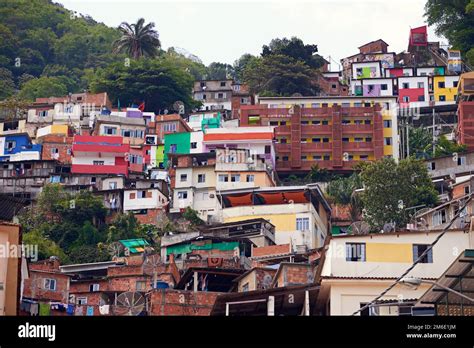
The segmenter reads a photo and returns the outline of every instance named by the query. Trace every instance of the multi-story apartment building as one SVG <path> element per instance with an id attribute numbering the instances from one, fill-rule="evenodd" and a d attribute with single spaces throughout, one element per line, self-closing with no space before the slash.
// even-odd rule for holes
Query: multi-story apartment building
<path id="1" fill-rule="evenodd" d="M 330 232 L 330 221 L 331 209 L 318 185 L 308 185 L 306 186 L 258 187 L 221 191 L 217 192 L 220 209 L 216 219 L 221 222 L 227 223 L 258 218 L 264 218 L 275 226 L 275 244 L 292 244 L 295 249 L 311 249 L 322 247 L 326 238 Z"/>
<path id="2" fill-rule="evenodd" d="M 218 148 L 237 149 L 245 149 L 249 150 L 250 154 L 265 161 L 265 163 L 270 165 L 275 166 L 275 149 L 273 139 L 274 141 L 274 127 L 267 125 L 258 127 L 249 123 L 250 122 L 244 123 L 241 122 L 240 127 L 220 128 L 207 129 L 204 134 L 203 139 L 203 148 L 205 152 L 210 152 L 214 151 Z M 242 106 L 241 113 L 244 108 L 253 106 Z"/>
<path id="3" fill-rule="evenodd" d="M 474 71 L 461 75 L 458 94 L 459 101 L 458 108 L 458 126 L 457 133 L 458 139 L 461 144 L 466 144 L 469 150 L 474 150 Z"/>
<path id="4" fill-rule="evenodd" d="M 179 211 L 187 207 L 197 210 L 201 217 L 205 220 L 216 214 L 217 204 L 216 191 L 239 188 L 264 187 L 276 186 L 273 170 L 264 161 L 256 156 L 252 156 L 249 150 L 217 148 L 214 152 L 185 155 L 171 155 L 170 177 L 173 190 L 173 200 L 172 211 Z"/>
<path id="5" fill-rule="evenodd" d="M 42 148 L 40 144 L 33 144 L 28 134 L 26 133 L 15 133 L 15 134 L 0 136 L 0 162 L 11 162 L 29 160 L 40 160 L 41 156 L 41 150 Z"/>
<path id="6" fill-rule="evenodd" d="M 119 136 L 97 136 L 75 135 L 72 148 L 73 153 L 72 160 L 72 167 L 71 172 L 81 174 L 118 174 L 128 176 L 128 168 L 127 155 L 130 151 L 130 145 L 123 142 L 123 137 Z"/>
<path id="7" fill-rule="evenodd" d="M 95 118 L 95 123 L 92 135 L 101 136 L 122 136 L 124 143 L 129 144 L 132 146 L 139 146 L 144 144 L 146 128 L 145 121 L 143 118 L 124 117 L 107 115 L 100 115 Z"/>
<path id="8" fill-rule="evenodd" d="M 219 110 L 232 111 L 233 80 L 231 78 L 226 80 L 209 80 L 195 81 L 193 89 L 193 98 L 203 103 L 202 110 Z"/>
<path id="9" fill-rule="evenodd" d="M 291 174 L 308 172 L 314 165 L 331 170 L 340 171 L 350 171 L 355 163 L 360 161 L 373 160 L 388 156 L 398 159 L 398 144 L 396 115 L 393 108 L 396 102 L 396 97 L 343 97 L 335 98 L 312 97 L 272 98 L 260 98 L 260 105 L 242 108 L 240 117 L 240 123 L 243 127 L 255 125 L 274 126 L 275 135 L 276 169 L 279 173 Z"/>
<path id="10" fill-rule="evenodd" d="M 325 256 L 321 274 L 321 287 L 317 302 L 322 314 L 331 315 L 350 315 L 372 301 L 410 267 L 439 235 L 442 231 L 400 231 L 388 233 L 375 233 L 356 235 L 344 235 L 332 236 Z M 473 232 L 458 229 L 448 231 L 433 248 L 407 276 L 424 279 L 438 279 L 463 250 L 473 247 Z M 426 291 L 432 285 L 423 283 L 415 289 L 399 283 L 382 298 L 378 306 L 364 310 L 357 315 L 398 315 L 403 314 L 406 306 L 411 315 L 410 308 Z"/>

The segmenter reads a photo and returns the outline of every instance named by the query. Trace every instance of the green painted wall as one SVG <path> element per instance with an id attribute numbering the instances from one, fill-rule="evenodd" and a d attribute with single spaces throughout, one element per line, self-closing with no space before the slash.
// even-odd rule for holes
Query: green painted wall
<path id="1" fill-rule="evenodd" d="M 192 133 L 186 132 L 178 133 L 166 134 L 164 138 L 164 162 L 166 166 L 168 159 L 167 155 L 172 147 L 176 147 L 174 153 L 183 154 L 190 154 L 190 134 Z"/>
<path id="2" fill-rule="evenodd" d="M 189 253 L 193 250 L 218 250 L 225 251 L 232 250 L 236 247 L 239 247 L 239 242 L 223 242 L 221 243 L 210 243 L 202 245 L 187 244 L 183 244 L 172 246 L 167 247 L 166 252 L 167 255 L 174 254 L 184 254 Z"/>

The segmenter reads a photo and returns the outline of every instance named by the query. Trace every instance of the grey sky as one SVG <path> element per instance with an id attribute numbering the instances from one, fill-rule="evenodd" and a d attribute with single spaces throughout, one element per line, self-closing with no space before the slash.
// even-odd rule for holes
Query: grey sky
<path id="1" fill-rule="evenodd" d="M 425 0 L 287 0 L 240 1 L 230 0 L 209 1 L 199 0 L 189 1 L 177 0 L 173 1 L 155 0 L 55 0 L 71 10 L 90 15 L 95 19 L 110 26 L 117 26 L 123 21 L 134 22 L 142 16 L 147 21 L 155 22 L 164 49 L 173 46 L 183 48 L 200 57 L 206 65 L 214 61 L 230 63 L 245 53 L 260 54 L 262 45 L 269 43 L 272 38 L 297 36 L 307 43 L 314 43 L 318 45 L 319 53 L 325 57 L 332 56 L 337 62 L 341 58 L 357 53 L 357 47 L 365 43 L 381 38 L 389 44 L 389 50 L 397 52 L 407 49 L 409 28 L 425 25 L 424 12 Z M 430 42 L 439 40 L 431 27 L 429 33 Z M 337 70 L 339 66 L 333 65 L 331 70 Z"/>

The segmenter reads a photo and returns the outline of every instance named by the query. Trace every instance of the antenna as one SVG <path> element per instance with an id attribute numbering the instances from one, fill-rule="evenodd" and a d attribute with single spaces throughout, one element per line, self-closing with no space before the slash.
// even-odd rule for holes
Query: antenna
<path id="1" fill-rule="evenodd" d="M 273 279 L 271 275 L 267 274 L 266 274 L 263 279 L 262 283 L 262 287 L 263 289 L 267 289 L 270 288 L 271 284 Z"/>
<path id="2" fill-rule="evenodd" d="M 151 274 L 153 275 L 153 279 L 152 288 L 156 287 L 158 272 L 158 267 L 161 263 L 161 257 L 160 255 L 156 253 L 150 253 L 149 255 L 145 249 L 143 267 L 143 272 L 147 274 Z"/>
<path id="3" fill-rule="evenodd" d="M 362 235 L 366 234 L 370 232 L 370 227 L 368 223 L 364 221 L 358 221 L 356 222 L 355 222 L 350 225 L 350 229 L 352 232 L 352 234 L 358 235 Z"/>

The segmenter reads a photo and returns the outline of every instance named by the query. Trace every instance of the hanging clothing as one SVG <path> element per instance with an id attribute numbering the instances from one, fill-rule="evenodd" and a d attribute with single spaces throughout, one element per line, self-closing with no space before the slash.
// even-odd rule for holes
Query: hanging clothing
<path id="1" fill-rule="evenodd" d="M 110 306 L 108 305 L 101 305 L 103 306 L 99 306 L 99 313 L 102 315 L 108 315 L 109 313 Z"/>
<path id="2" fill-rule="evenodd" d="M 38 316 L 39 310 L 39 308 L 38 303 L 32 303 L 30 309 L 30 314 L 33 316 Z"/>
<path id="3" fill-rule="evenodd" d="M 94 314 L 94 307 L 92 306 L 88 306 L 87 309 L 86 315 L 89 316 L 93 316 Z"/>
<path id="4" fill-rule="evenodd" d="M 66 313 L 69 315 L 73 315 L 75 312 L 75 306 L 72 304 L 68 304 L 67 307 Z"/>
<path id="5" fill-rule="evenodd" d="M 83 314 L 83 307 L 81 306 L 77 306 L 79 307 L 76 307 L 75 311 L 75 315 L 78 316 L 82 316 Z"/>
<path id="6" fill-rule="evenodd" d="M 50 304 L 44 303 L 40 303 L 39 306 L 39 315 L 42 316 L 50 316 L 51 312 L 50 314 L 51 309 Z"/>

